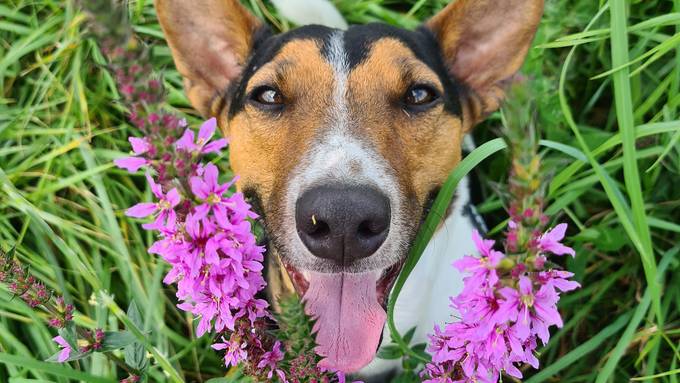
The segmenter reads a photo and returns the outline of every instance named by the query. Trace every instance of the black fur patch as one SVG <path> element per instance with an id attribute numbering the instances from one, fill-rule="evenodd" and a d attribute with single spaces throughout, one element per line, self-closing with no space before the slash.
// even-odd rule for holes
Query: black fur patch
<path id="1" fill-rule="evenodd" d="M 450 76 L 443 59 L 439 44 L 432 33 L 425 27 L 421 27 L 414 31 L 410 31 L 385 24 L 374 23 L 365 25 L 354 25 L 344 32 L 344 44 L 350 67 L 350 70 L 364 61 L 368 55 L 374 42 L 384 38 L 393 38 L 400 41 L 413 52 L 415 56 L 437 74 L 444 88 L 445 110 L 454 115 L 461 115 L 460 97 L 463 87 Z M 253 46 L 253 52 L 238 81 L 234 81 L 224 96 L 232 100 L 228 113 L 229 119 L 244 109 L 246 101 L 245 89 L 248 82 L 257 70 L 270 61 L 278 54 L 284 45 L 295 40 L 314 40 L 319 43 L 323 56 L 328 57 L 329 38 L 338 30 L 318 25 L 308 25 L 277 35 L 273 35 L 269 28 L 263 28 L 255 34 Z"/>

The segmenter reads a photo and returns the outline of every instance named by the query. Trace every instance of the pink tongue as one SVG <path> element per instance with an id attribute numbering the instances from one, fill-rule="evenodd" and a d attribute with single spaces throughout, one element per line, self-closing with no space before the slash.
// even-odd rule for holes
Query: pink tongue
<path id="1" fill-rule="evenodd" d="M 368 364 L 375 355 L 387 315 L 377 300 L 376 291 L 377 273 L 363 273 L 359 274 L 341 273 L 334 274 L 312 273 L 309 283 L 309 288 L 304 296 L 307 314 L 317 319 L 314 330 L 318 332 L 316 338 L 318 346 L 316 350 L 324 359 L 319 363 L 320 367 L 347 373 L 355 372 Z"/>

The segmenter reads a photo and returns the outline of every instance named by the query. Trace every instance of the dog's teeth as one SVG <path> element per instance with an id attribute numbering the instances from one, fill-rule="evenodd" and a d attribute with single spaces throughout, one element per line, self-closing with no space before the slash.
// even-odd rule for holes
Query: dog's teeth
<path id="1" fill-rule="evenodd" d="M 302 271 L 301 273 L 304 279 L 308 281 L 309 281 L 311 277 L 311 273 L 308 271 Z"/>

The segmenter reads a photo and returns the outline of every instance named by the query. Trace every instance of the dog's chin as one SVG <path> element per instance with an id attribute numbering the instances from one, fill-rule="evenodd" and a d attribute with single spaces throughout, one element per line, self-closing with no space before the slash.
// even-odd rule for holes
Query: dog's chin
<path id="1" fill-rule="evenodd" d="M 289 263 L 282 261 L 283 265 L 286 270 L 294 288 L 299 296 L 303 297 L 307 314 L 316 320 L 314 329 L 317 345 L 316 352 L 323 357 L 318 366 L 331 370 L 354 373 L 369 364 L 374 358 L 379 346 L 386 319 L 386 308 L 389 293 L 403 265 L 403 261 L 381 270 L 358 272 L 350 272 L 344 271 L 325 273 L 300 269 Z"/>

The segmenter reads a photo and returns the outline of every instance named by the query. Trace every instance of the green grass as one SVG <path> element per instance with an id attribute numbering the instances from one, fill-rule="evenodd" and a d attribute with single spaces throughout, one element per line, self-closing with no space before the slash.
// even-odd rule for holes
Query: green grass
<path id="1" fill-rule="evenodd" d="M 537 124 L 543 139 L 544 157 L 554 176 L 549 186 L 549 211 L 570 223 L 570 238 L 579 255 L 565 263 L 584 287 L 561 300 L 565 326 L 541 352 L 541 372 L 527 372 L 529 382 L 624 382 L 630 379 L 677 383 L 680 364 L 680 175 L 680 0 L 548 0 L 545 15 L 524 69 L 538 101 Z M 88 38 L 83 16 L 72 1 L 7 0 L 0 3 L 0 245 L 4 250 L 17 243 L 17 253 L 48 286 L 63 292 L 77 303 L 77 323 L 90 327 L 127 328 L 137 334 L 153 358 L 150 376 L 153 381 L 203 381 L 223 374 L 219 357 L 209 347 L 208 340 L 194 338 L 190 318 L 175 308 L 173 292 L 160 283 L 167 266 L 144 251 L 151 238 L 122 212 L 135 201 L 149 198 L 142 179 L 111 167 L 111 160 L 128 151 L 126 136 L 136 133 L 115 101 L 118 96 L 96 41 Z M 98 355 L 61 368 L 40 362 L 54 353 L 53 333 L 34 312 L 0 286 L 0 382 L 32 382 L 111 381 L 116 379 L 114 367 Z M 442 7 L 447 1 L 336 0 L 338 7 L 350 23 L 386 22 L 411 28 Z M 137 32 L 152 48 L 154 67 L 163 73 L 173 108 L 192 114 L 157 22 L 150 0 L 129 1 L 130 16 Z M 506 217 L 494 185 L 504 182 L 508 167 L 507 153 L 497 152 L 475 168 L 480 181 L 480 209 L 496 232 Z M 474 132 L 478 144 L 494 139 L 501 117 L 494 115 Z M 279 29 L 291 27 L 270 7 L 263 13 L 261 0 L 245 2 Z M 144 328 L 134 327 L 123 311 L 133 298 L 140 305 Z M 238 379 L 235 371 L 226 381 Z"/>

